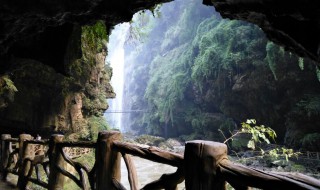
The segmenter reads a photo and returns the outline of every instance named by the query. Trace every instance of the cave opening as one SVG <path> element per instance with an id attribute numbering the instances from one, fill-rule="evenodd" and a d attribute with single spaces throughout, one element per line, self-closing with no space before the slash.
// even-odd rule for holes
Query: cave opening
<path id="1" fill-rule="evenodd" d="M 122 130 L 136 134 L 148 134 L 161 136 L 166 138 L 173 137 L 185 140 L 196 138 L 221 141 L 225 138 L 220 131 L 224 131 L 224 136 L 229 136 L 232 131 L 241 129 L 241 123 L 249 119 L 256 119 L 259 123 L 270 127 L 275 130 L 278 136 L 276 143 L 285 144 L 292 147 L 303 148 L 302 144 L 313 149 L 317 146 L 310 146 L 308 138 L 311 134 L 317 137 L 319 121 L 316 109 L 309 109 L 311 105 L 316 107 L 319 94 L 319 80 L 317 76 L 317 65 L 309 59 L 300 57 L 269 41 L 259 26 L 244 21 L 224 19 L 214 9 L 190 0 L 186 3 L 177 1 L 161 5 L 153 12 L 145 12 L 136 14 L 130 24 L 116 26 L 110 36 L 109 49 L 109 55 L 113 56 L 113 47 L 121 48 L 124 52 L 123 57 L 124 64 L 122 68 L 120 78 L 114 78 L 118 83 L 115 88 L 121 86 L 121 91 L 118 106 L 108 109 L 104 117 L 111 118 L 116 115 L 121 122 Z M 123 43 L 119 38 L 125 39 L 124 46 L 118 47 Z M 303 116 L 306 112 L 310 114 L 308 118 Z"/>

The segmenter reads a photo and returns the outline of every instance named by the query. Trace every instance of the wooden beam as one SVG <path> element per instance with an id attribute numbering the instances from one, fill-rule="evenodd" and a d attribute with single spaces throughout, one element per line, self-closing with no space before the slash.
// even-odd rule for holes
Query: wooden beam
<path id="1" fill-rule="evenodd" d="M 1 137 L 2 142 L 1 147 L 1 169 L 3 173 L 2 179 L 5 181 L 8 173 L 6 170 L 6 166 L 7 166 L 10 153 L 10 148 L 12 143 L 5 140 L 12 138 L 10 134 L 2 134 Z"/>
<path id="2" fill-rule="evenodd" d="M 186 142 L 185 152 L 184 156 L 185 160 L 185 176 L 186 190 L 207 190 L 211 189 L 220 190 L 225 190 L 225 180 L 219 174 L 218 167 L 219 162 L 224 159 L 228 159 L 227 156 L 227 147 L 225 144 L 209 141 L 203 141 L 198 140 Z"/>
<path id="3" fill-rule="evenodd" d="M 34 150 L 33 145 L 31 145 L 26 142 L 27 140 L 31 140 L 33 138 L 31 135 L 27 134 L 21 134 L 19 137 L 20 142 L 19 145 L 19 172 L 18 185 L 19 189 L 26 189 L 26 188 L 28 181 L 28 175 L 29 171 L 31 168 L 31 162 L 26 159 L 32 160 L 34 157 Z"/>
<path id="4" fill-rule="evenodd" d="M 49 150 L 48 150 L 50 169 L 48 187 L 49 190 L 59 190 L 64 188 L 63 185 L 64 187 L 65 176 L 60 172 L 59 168 L 64 169 L 66 164 L 61 153 L 57 144 L 63 141 L 64 139 L 64 135 L 57 134 L 53 134 L 55 135 L 52 135 L 49 144 Z"/>
<path id="5" fill-rule="evenodd" d="M 219 169 L 224 178 L 234 184 L 245 185 L 262 189 L 283 189 L 279 187 L 285 187 L 286 189 L 303 190 L 320 190 L 320 181 L 310 177 L 297 173 L 293 174 L 283 173 L 278 173 L 263 171 L 257 169 L 246 167 L 242 165 L 233 163 L 226 159 L 219 162 Z"/>
<path id="6" fill-rule="evenodd" d="M 118 151 L 113 151 L 112 148 L 114 142 L 121 139 L 121 133 L 117 131 L 103 131 L 98 134 L 97 146 L 95 151 L 96 155 L 96 189 L 99 190 L 115 190 L 119 186 L 115 187 L 114 182 L 115 181 L 119 182 L 121 178 L 121 171 L 120 166 L 121 162 L 121 155 Z"/>
<path id="7" fill-rule="evenodd" d="M 133 190 L 138 190 L 138 181 L 136 169 L 134 164 L 132 160 L 130 155 L 123 153 L 122 155 L 127 168 L 128 174 L 128 180 L 130 185 L 130 189 Z"/>

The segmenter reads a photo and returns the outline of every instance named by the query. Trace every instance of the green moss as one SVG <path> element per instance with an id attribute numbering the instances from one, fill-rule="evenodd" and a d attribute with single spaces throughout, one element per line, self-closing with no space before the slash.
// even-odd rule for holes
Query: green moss
<path id="1" fill-rule="evenodd" d="M 301 70 L 304 70 L 304 58 L 300 57 L 299 56 L 298 63 Z"/>
<path id="2" fill-rule="evenodd" d="M 311 134 L 306 134 L 301 140 L 302 147 L 308 150 L 319 150 L 320 148 L 320 133 L 309 133 Z"/>
<path id="3" fill-rule="evenodd" d="M 319 82 L 320 82 L 320 69 L 317 65 L 316 67 L 316 75 Z"/>
<path id="4" fill-rule="evenodd" d="M 98 21 L 95 25 L 91 26 L 84 26 L 82 27 L 81 44 L 83 55 L 85 60 L 94 61 L 91 59 L 93 59 L 96 53 L 102 52 L 105 48 L 108 41 L 108 35 L 106 29 L 106 27 L 103 21 Z"/>
<path id="5" fill-rule="evenodd" d="M 302 165 L 297 164 L 293 164 L 291 167 L 291 172 L 298 172 L 302 173 L 306 172 L 306 168 Z"/>
<path id="6" fill-rule="evenodd" d="M 278 46 L 277 46 L 273 43 L 272 42 L 268 42 L 266 48 L 267 53 L 266 60 L 273 75 L 275 80 L 277 80 L 277 57 L 279 56 L 277 56 L 280 51 Z"/>
<path id="7" fill-rule="evenodd" d="M 2 86 L 1 84 L 0 95 L 2 94 L 4 90 L 8 90 L 11 91 L 16 92 L 18 91 L 16 87 L 12 81 L 8 76 L 9 75 L 5 75 L 0 77 L 1 79 L 1 81 L 2 79 L 4 83 Z"/>
<path id="8" fill-rule="evenodd" d="M 10 100 L 8 101 L 13 101 L 14 99 L 14 95 L 18 90 L 11 79 L 10 79 L 8 75 L 2 75 L 4 76 L 0 76 L 0 98 L 4 98 Z"/>
<path id="9" fill-rule="evenodd" d="M 92 116 L 88 118 L 88 123 L 91 135 L 91 140 L 94 140 L 94 142 L 97 138 L 98 132 L 104 130 L 109 130 L 110 128 L 106 120 L 103 116 L 98 117 L 96 116 Z"/>

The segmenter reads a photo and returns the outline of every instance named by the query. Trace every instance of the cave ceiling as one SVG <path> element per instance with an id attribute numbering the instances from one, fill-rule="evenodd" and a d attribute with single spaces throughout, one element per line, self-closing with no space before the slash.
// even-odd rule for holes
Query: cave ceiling
<path id="1" fill-rule="evenodd" d="M 171 1 L 169 0 L 78 0 L 52 0 L 44 1 L 30 0 L 26 1 L 16 0 L 2 0 L 0 4 L 0 73 L 3 73 L 9 66 L 5 63 L 12 57 L 16 57 L 34 59 L 51 66 L 59 72 L 63 73 L 63 61 L 66 44 L 66 39 L 68 39 L 74 25 L 89 25 L 94 23 L 98 20 L 103 20 L 109 29 L 116 24 L 130 21 L 134 13 L 144 9 L 152 9 L 156 4 Z"/>
<path id="2" fill-rule="evenodd" d="M 16 0 L 2 0 L 0 4 L 0 73 L 5 72 L 7 67 L 6 60 L 13 56 L 34 59 L 51 66 L 59 72 L 63 73 L 64 69 L 62 64 L 66 45 L 66 40 L 69 36 L 74 25 L 82 25 L 91 24 L 98 20 L 104 20 L 107 26 L 111 27 L 121 22 L 130 21 L 134 13 L 144 9 L 151 9 L 155 4 L 171 1 L 169 0 L 94 0 L 89 1 L 83 0 L 65 0 L 61 1 L 55 0 L 42 1 L 30 0 L 26 1 Z M 204 0 L 203 3 L 207 5 L 213 5 L 216 9 L 225 18 L 245 20 L 257 24 L 265 32 L 269 39 L 291 51 L 303 57 L 308 57 L 315 61 L 319 62 L 320 23 L 320 2 L 308 0 L 284 0 L 280 1 L 276 0 Z"/>
<path id="3" fill-rule="evenodd" d="M 276 43 L 285 47 L 286 49 L 295 53 L 302 57 L 308 57 L 319 63 L 320 57 L 320 12 L 320 1 L 304 0 L 228 0 L 204 0 L 204 4 L 213 5 L 220 14 L 225 18 L 244 20 L 257 24 L 266 34 L 269 39 Z"/>

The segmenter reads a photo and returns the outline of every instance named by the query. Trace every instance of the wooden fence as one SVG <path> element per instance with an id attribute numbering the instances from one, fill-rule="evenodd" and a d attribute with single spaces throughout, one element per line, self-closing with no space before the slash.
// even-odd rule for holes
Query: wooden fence
<path id="1" fill-rule="evenodd" d="M 125 188 L 120 182 L 120 161 L 122 156 L 127 167 L 130 189 L 135 190 L 139 189 L 137 174 L 131 155 L 136 156 L 152 161 L 170 165 L 177 168 L 176 172 L 171 174 L 163 174 L 159 179 L 144 186 L 142 190 L 153 190 L 158 189 L 173 190 L 177 189 L 177 185 L 185 180 L 186 190 L 209 190 L 214 189 L 221 190 L 226 188 L 226 181 L 235 188 L 240 190 L 255 187 L 262 189 L 320 189 L 320 181 L 302 174 L 294 173 L 267 172 L 232 163 L 227 157 L 227 148 L 225 144 L 209 141 L 201 141 L 199 140 L 186 142 L 185 152 L 183 156 L 179 154 L 168 152 L 155 147 L 143 147 L 128 143 L 121 142 L 121 133 L 114 131 L 103 131 L 99 133 L 97 142 L 66 142 L 63 135 L 53 135 L 50 140 L 33 141 L 30 135 L 23 134 L 17 139 L 13 138 L 9 135 L 2 135 L 2 142 L 1 163 L 4 180 L 9 172 L 18 175 L 18 184 L 19 189 L 26 189 L 27 183 L 34 183 L 50 190 L 58 190 L 63 189 L 64 182 L 67 177 L 74 181 L 77 185 L 83 189 L 102 190 L 108 189 L 113 190 L 124 190 Z M 69 156 L 66 149 L 76 148 L 92 149 L 95 153 L 95 162 L 93 167 L 89 167 L 76 161 Z M 67 164 L 71 165 L 76 172 L 67 171 L 66 166 Z M 45 176 L 39 176 L 39 167 L 42 167 L 45 172 Z"/>

